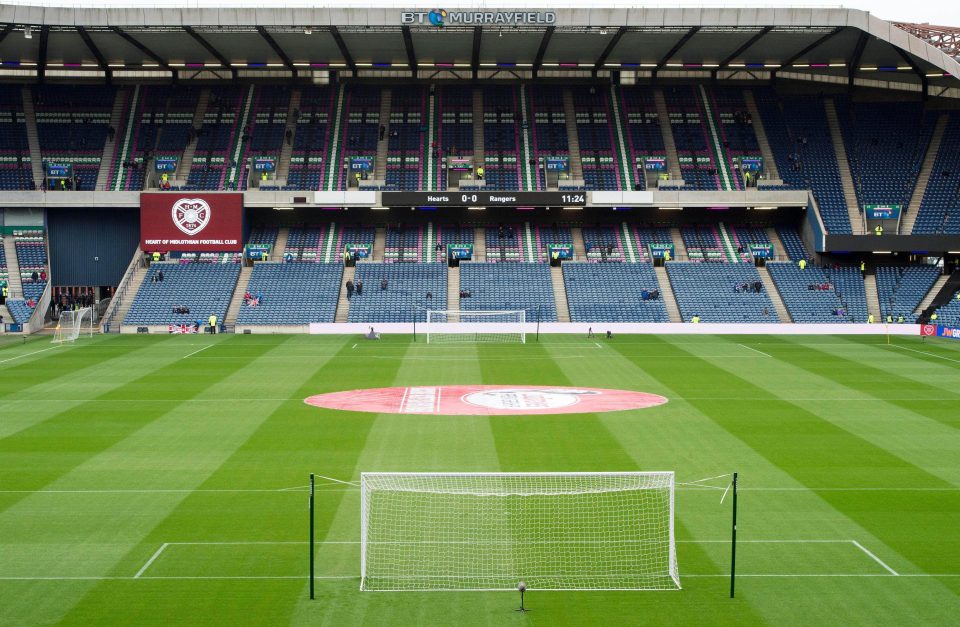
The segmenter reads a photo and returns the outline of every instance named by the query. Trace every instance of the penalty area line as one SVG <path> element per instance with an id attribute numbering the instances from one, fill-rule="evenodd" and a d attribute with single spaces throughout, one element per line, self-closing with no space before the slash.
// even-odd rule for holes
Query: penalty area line
<path id="1" fill-rule="evenodd" d="M 169 543 L 163 543 L 160 547 L 149 559 L 132 578 L 136 579 L 141 577 L 141 576 L 152 564 L 161 554 L 169 545 Z"/>
<path id="2" fill-rule="evenodd" d="M 214 346 L 214 344 L 208 344 L 202 348 L 190 353 L 182 358 L 180 359 L 185 359 Z"/>
<path id="3" fill-rule="evenodd" d="M 960 360 L 959 360 L 925 351 L 921 351 L 897 344 L 891 344 L 891 346 L 916 353 L 929 356 L 940 359 L 948 361 L 955 363 L 960 363 Z"/>
<path id="4" fill-rule="evenodd" d="M 866 548 L 856 540 L 850 540 L 851 543 L 862 551 L 892 575 L 895 576 L 900 576 L 900 574 L 889 566 L 882 560 Z"/>
<path id="5" fill-rule="evenodd" d="M 747 349 L 765 356 L 768 357 L 773 358 L 773 356 L 744 344 L 740 343 L 737 345 Z"/>
<path id="6" fill-rule="evenodd" d="M 35 351 L 16 356 L 8 359 L 0 360 L 0 364 L 6 363 L 14 360 L 33 355 L 56 349 L 61 346 L 54 346 L 48 348 Z"/>

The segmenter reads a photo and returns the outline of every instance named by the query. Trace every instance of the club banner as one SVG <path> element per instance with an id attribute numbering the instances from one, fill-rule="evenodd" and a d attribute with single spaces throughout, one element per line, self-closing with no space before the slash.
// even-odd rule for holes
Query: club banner
<path id="1" fill-rule="evenodd" d="M 184 195 L 172 193 L 141 193 L 141 249 L 150 252 L 238 252 L 242 250 L 241 240 L 243 216 L 243 195 L 239 193 L 213 194 L 198 194 L 189 192 Z"/>
<path id="2" fill-rule="evenodd" d="M 921 325 L 920 330 L 921 336 L 931 336 L 948 338 L 960 340 L 960 328 L 956 327 L 933 325 L 928 324 L 926 325 Z"/>

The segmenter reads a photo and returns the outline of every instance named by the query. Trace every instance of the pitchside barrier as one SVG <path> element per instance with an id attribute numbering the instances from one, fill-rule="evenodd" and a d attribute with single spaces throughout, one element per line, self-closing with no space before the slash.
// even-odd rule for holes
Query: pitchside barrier
<path id="1" fill-rule="evenodd" d="M 817 324 L 791 323 L 765 324 L 619 323 L 541 323 L 539 325 L 539 334 L 569 334 L 586 336 L 591 328 L 597 338 L 603 337 L 608 330 L 615 335 L 626 334 L 784 335 L 877 335 L 920 336 L 924 325 L 908 324 Z M 314 334 L 366 334 L 372 325 L 378 334 L 411 334 L 414 330 L 413 322 L 398 323 L 314 323 L 309 325 L 309 333 Z M 518 323 L 504 324 L 490 323 L 432 323 L 435 332 L 458 333 L 517 333 Z M 538 331 L 536 322 L 527 322 L 522 325 L 528 341 L 534 340 Z M 417 334 L 425 331 L 423 323 L 417 323 Z"/>

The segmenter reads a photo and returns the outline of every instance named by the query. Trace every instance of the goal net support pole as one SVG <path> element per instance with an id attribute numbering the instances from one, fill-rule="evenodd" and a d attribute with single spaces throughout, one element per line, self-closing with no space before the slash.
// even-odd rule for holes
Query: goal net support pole
<path id="1" fill-rule="evenodd" d="M 87 337 L 92 337 L 93 333 L 93 310 L 90 306 L 74 310 L 65 310 L 61 312 L 59 320 L 54 332 L 52 343 L 61 344 L 65 342 L 72 342 L 79 338 L 81 334 Z"/>
<path id="2" fill-rule="evenodd" d="M 516 590 L 520 580 L 533 590 L 680 590 L 674 531 L 674 472 L 625 472 L 575 473 L 363 473 L 361 477 L 361 591 Z"/>

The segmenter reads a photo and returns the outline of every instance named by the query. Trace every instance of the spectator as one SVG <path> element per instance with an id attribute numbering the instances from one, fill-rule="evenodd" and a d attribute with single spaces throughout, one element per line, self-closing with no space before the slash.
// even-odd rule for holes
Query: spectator
<path id="1" fill-rule="evenodd" d="M 805 259 L 800 259 L 798 263 L 799 268 L 801 271 L 806 269 L 807 263 Z"/>
<path id="2" fill-rule="evenodd" d="M 380 283 L 380 287 L 381 291 L 386 291 L 388 287 L 388 283 L 387 279 L 383 276 Z"/>
<path id="3" fill-rule="evenodd" d="M 47 279 L 47 275 L 45 270 L 41 270 L 40 273 L 39 277 L 41 281 L 46 281 Z"/>
<path id="4" fill-rule="evenodd" d="M 33 271 L 31 275 L 31 278 L 32 282 L 36 283 L 39 279 L 39 275 L 37 271 Z"/>
<path id="5" fill-rule="evenodd" d="M 164 274 L 162 270 L 161 270 L 156 274 L 158 282 L 163 282 L 164 278 Z"/>
<path id="6" fill-rule="evenodd" d="M 352 296 L 354 291 L 354 284 L 352 280 L 348 280 L 345 285 L 347 292 L 347 297 L 349 300 Z"/>
<path id="7" fill-rule="evenodd" d="M 363 281 L 359 279 L 356 283 L 355 287 L 356 289 L 356 293 L 358 296 L 362 296 L 363 285 Z"/>

